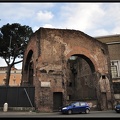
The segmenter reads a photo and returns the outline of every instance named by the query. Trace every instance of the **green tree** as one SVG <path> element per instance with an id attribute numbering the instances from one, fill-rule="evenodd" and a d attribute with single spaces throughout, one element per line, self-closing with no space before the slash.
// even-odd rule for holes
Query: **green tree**
<path id="1" fill-rule="evenodd" d="M 23 61 L 23 57 L 24 51 L 29 40 L 29 39 L 33 32 L 31 28 L 31 27 L 24 25 L 22 26 L 21 24 L 17 23 L 9 24 L 9 23 L 5 25 L 3 25 L 0 29 L 0 57 L 4 59 L 7 65 L 6 82 L 6 86 L 9 86 L 9 82 L 10 78 L 11 69 L 14 65 L 19 63 Z M 16 62 L 16 58 L 21 58 L 20 60 Z"/>

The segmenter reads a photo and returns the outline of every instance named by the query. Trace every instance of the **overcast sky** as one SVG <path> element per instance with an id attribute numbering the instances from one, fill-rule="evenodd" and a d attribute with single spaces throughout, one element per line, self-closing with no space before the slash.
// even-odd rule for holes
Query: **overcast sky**
<path id="1" fill-rule="evenodd" d="M 34 32 L 41 27 L 48 28 L 53 28 L 72 29 L 79 30 L 93 37 L 109 35 L 120 34 L 120 3 L 115 2 L 89 2 L 91 3 L 85 2 L 58 2 L 31 2 L 9 2 L 11 3 L 5 2 L 0 2 L 0 27 L 7 24 L 8 23 L 10 24 L 15 23 L 19 23 L 22 25 L 26 25 L 31 26 Z M 0 59 L 0 66 L 6 66 L 6 64 L 4 60 Z M 17 64 L 19 65 L 15 65 L 16 68 L 21 69 L 21 64 Z"/>

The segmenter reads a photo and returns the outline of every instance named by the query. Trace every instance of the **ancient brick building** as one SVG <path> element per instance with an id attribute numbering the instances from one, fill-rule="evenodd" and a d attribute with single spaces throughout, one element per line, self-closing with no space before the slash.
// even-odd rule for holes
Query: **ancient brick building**
<path id="1" fill-rule="evenodd" d="M 110 61 L 108 49 L 107 45 L 88 35 L 80 31 L 75 30 L 63 29 L 59 29 L 41 28 L 35 32 L 30 39 L 24 54 L 22 73 L 22 86 L 29 85 L 35 85 L 35 102 L 36 108 L 40 111 L 53 111 L 58 110 L 59 107 L 68 103 L 72 101 L 78 101 L 76 100 L 85 101 L 91 103 L 91 108 L 94 108 L 98 110 L 102 110 L 113 109 L 114 97 L 110 68 Z"/>

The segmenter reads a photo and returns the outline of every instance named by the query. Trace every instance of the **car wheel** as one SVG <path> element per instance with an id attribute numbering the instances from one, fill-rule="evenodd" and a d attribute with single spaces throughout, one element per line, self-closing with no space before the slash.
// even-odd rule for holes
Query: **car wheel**
<path id="1" fill-rule="evenodd" d="M 120 113 L 120 111 L 115 111 L 118 113 Z"/>
<path id="2" fill-rule="evenodd" d="M 68 113 L 69 115 L 72 114 L 72 110 L 68 110 Z"/>
<path id="3" fill-rule="evenodd" d="M 86 109 L 85 113 L 87 114 L 91 111 L 89 109 Z"/>

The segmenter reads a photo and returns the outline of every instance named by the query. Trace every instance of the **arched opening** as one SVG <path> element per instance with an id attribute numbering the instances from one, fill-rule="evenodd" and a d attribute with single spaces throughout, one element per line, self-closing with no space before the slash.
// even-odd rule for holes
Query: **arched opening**
<path id="1" fill-rule="evenodd" d="M 34 51 L 30 50 L 27 56 L 27 58 L 25 64 L 24 73 L 25 71 L 25 79 L 27 79 L 23 81 L 26 82 L 27 85 L 33 85 L 33 59 L 32 58 L 33 52 Z"/>
<path id="2" fill-rule="evenodd" d="M 95 68 L 92 62 L 89 58 L 84 55 L 80 54 L 75 54 L 73 55 L 68 59 L 67 64 L 68 73 L 66 74 L 68 74 L 67 85 L 67 93 L 68 99 L 73 101 L 76 100 L 95 100 L 97 99 L 96 86 L 96 81 Z"/>

